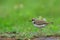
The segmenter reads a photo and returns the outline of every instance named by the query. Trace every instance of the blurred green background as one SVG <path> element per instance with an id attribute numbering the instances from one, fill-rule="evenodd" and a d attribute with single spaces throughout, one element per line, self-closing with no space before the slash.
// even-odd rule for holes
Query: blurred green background
<path id="1" fill-rule="evenodd" d="M 45 34 L 55 34 L 56 33 L 56 34 L 60 34 L 60 0 L 0 0 L 0 32 L 11 32 L 11 31 L 16 31 L 16 32 L 26 33 L 27 36 L 27 33 L 31 33 L 31 32 L 38 32 L 39 30 L 39 29 L 33 26 L 33 24 L 31 22 L 29 22 L 31 19 L 35 17 L 42 16 L 47 19 L 46 19 L 55 23 L 46 27 L 42 30 Z M 26 33 L 26 32 L 28 32 Z"/>

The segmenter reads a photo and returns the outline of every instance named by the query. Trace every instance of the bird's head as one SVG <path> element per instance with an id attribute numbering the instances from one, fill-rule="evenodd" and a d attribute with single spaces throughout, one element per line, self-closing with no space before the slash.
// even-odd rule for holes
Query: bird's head
<path id="1" fill-rule="evenodd" d="M 32 17 L 32 21 L 35 21 L 37 19 L 33 18 Z"/>

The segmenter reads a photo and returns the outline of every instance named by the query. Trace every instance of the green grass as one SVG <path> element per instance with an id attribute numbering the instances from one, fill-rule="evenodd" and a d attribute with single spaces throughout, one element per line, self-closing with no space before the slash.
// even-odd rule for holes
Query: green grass
<path id="1" fill-rule="evenodd" d="M 42 30 L 45 33 L 45 35 L 48 35 L 48 34 L 55 34 L 55 33 L 60 34 L 60 31 L 59 30 L 60 30 L 59 26 L 60 27 L 60 18 L 59 17 L 60 17 L 60 11 L 59 11 L 60 10 L 60 0 L 6 0 L 4 1 L 4 0 L 0 0 L 0 32 L 9 32 L 10 31 L 11 32 L 11 31 L 17 31 L 17 32 L 25 33 L 27 36 L 30 36 L 30 34 L 28 33 L 33 32 L 34 33 L 34 32 L 38 32 L 39 29 L 33 26 L 33 24 L 31 22 L 29 22 L 32 18 L 34 18 L 34 17 L 42 16 L 48 19 L 47 20 L 54 22 L 54 24 L 48 26 Z M 20 4 L 22 4 L 20 5 Z M 21 6 L 22 5 L 22 7 Z M 16 6 L 17 6 L 17 7 Z M 15 7 L 16 7 L 16 8 Z"/>

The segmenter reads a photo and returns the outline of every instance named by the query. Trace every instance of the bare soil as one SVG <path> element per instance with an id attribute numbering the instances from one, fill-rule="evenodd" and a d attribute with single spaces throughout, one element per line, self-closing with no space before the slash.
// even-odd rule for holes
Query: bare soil
<path id="1" fill-rule="evenodd" d="M 60 37 L 38 37 L 40 38 L 35 38 L 31 40 L 60 40 Z"/>
<path id="2" fill-rule="evenodd" d="M 48 37 L 43 37 L 31 38 L 30 40 L 56 40 L 60 40 L 60 37 L 58 36 L 52 36 Z M 22 39 L 21 39 L 17 38 L 19 39 L 15 38 L 3 37 L 0 36 L 0 40 L 22 40 Z M 23 39 L 26 40 L 28 40 L 30 39 L 25 38 L 27 39 Z"/>

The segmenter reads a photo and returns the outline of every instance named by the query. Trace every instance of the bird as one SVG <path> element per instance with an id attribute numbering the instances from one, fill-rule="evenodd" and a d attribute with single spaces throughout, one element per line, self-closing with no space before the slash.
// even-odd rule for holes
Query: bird
<path id="1" fill-rule="evenodd" d="M 46 18 L 44 18 L 40 20 L 38 20 L 34 18 L 32 18 L 32 21 L 33 25 L 39 28 L 42 28 L 46 26 L 51 23 L 53 22 L 48 22 L 44 19 Z"/>

